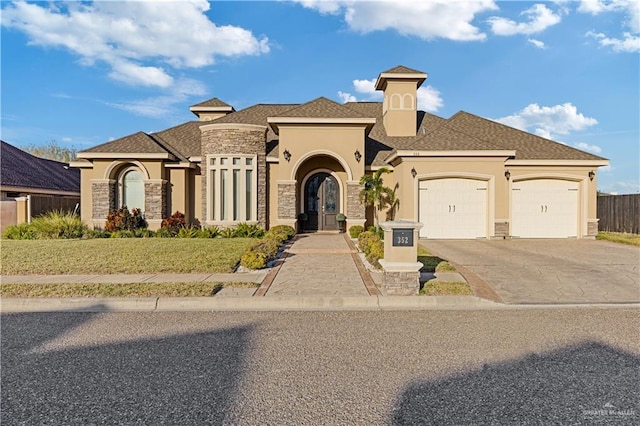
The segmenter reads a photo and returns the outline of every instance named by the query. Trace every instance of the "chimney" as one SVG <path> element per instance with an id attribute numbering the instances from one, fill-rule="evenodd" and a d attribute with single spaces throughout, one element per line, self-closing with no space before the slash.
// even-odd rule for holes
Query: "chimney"
<path id="1" fill-rule="evenodd" d="M 383 109 L 383 125 L 388 136 L 405 137 L 412 137 L 416 136 L 417 126 L 417 90 L 427 78 L 428 74 L 400 65 L 383 72 L 379 75 L 375 85 L 376 90 L 382 90 L 384 94 Z"/>

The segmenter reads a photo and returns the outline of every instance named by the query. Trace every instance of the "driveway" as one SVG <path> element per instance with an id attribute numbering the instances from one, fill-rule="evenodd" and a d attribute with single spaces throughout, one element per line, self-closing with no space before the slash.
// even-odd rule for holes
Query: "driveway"
<path id="1" fill-rule="evenodd" d="M 504 302 L 517 304 L 530 303 L 536 304 L 547 303 L 621 303 L 640 302 L 640 247 L 619 244 L 595 240 L 533 240 L 516 239 L 508 240 L 421 240 L 420 244 L 433 254 L 462 266 L 462 273 L 466 269 L 469 278 L 474 279 L 473 274 L 493 288 Z"/>

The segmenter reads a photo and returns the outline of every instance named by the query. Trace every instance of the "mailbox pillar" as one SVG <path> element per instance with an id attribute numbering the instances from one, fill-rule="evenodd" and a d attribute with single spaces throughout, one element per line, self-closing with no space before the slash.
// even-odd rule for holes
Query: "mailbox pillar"
<path id="1" fill-rule="evenodd" d="M 417 261 L 417 246 L 419 235 L 419 231 L 423 224 L 416 222 L 399 220 L 380 223 L 384 233 L 384 259 L 378 260 L 383 269 L 383 284 L 388 295 L 413 295 L 418 294 L 421 263 Z"/>

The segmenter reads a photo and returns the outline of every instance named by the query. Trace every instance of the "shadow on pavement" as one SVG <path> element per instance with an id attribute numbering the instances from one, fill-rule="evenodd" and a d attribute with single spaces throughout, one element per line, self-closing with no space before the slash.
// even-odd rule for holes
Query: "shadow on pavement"
<path id="1" fill-rule="evenodd" d="M 481 424 L 512 425 L 541 424 L 565 425 L 570 424 L 640 424 L 640 357 L 600 343 L 587 342 L 576 346 L 540 355 L 533 354 L 513 361 L 487 365 L 481 370 L 439 380 L 414 383 L 407 387 L 395 405 L 390 423 L 398 425 L 434 424 L 439 425 L 477 425 Z"/>
<path id="2" fill-rule="evenodd" d="M 65 349 L 44 351 L 37 349 L 43 344 L 92 319 L 98 313 L 50 313 L 46 314 L 5 314 L 1 316 L 2 326 L 1 393 L 3 425 L 30 424 L 221 424 L 234 401 L 245 360 L 251 327 L 241 326 L 205 332 Z M 100 336 L 95 336 L 95 341 L 100 342 Z"/>

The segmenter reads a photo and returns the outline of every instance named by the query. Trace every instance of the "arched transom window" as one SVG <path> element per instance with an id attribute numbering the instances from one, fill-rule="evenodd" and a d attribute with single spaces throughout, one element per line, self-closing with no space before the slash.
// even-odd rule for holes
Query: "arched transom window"
<path id="1" fill-rule="evenodd" d="M 120 194 L 120 203 L 119 207 L 125 206 L 130 210 L 134 208 L 144 211 L 144 184 L 142 171 L 135 167 L 129 167 L 123 171 L 119 180 Z"/>

